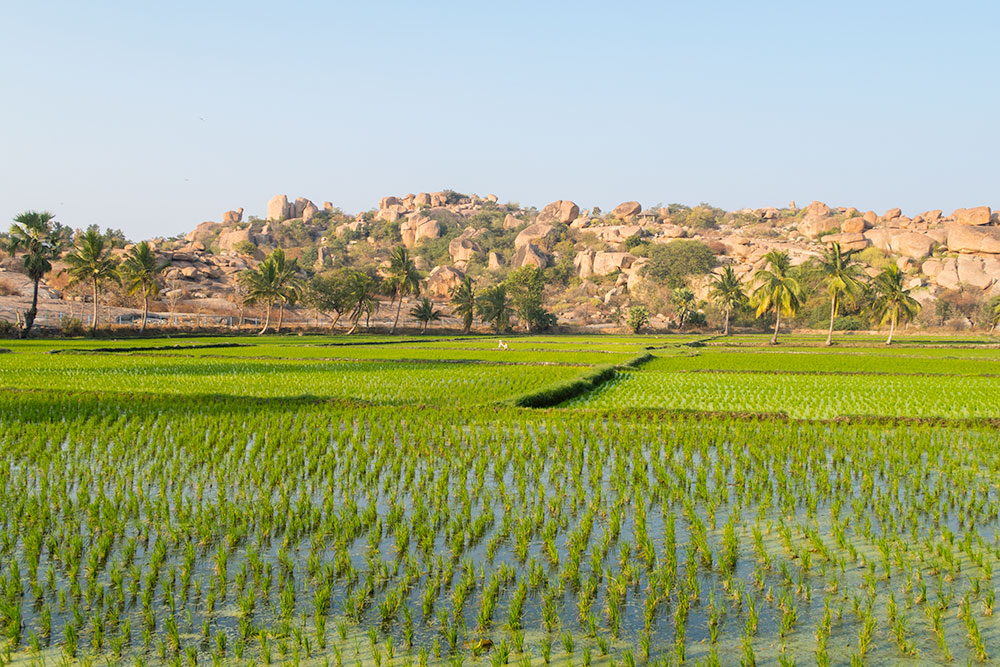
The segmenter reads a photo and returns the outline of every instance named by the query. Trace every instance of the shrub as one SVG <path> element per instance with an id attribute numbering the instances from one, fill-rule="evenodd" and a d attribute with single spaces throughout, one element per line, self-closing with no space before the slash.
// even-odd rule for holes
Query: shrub
<path id="1" fill-rule="evenodd" d="M 82 322 L 79 318 L 67 318 L 62 321 L 61 328 L 62 335 L 65 337 L 79 337 L 85 335 L 85 331 L 86 331 Z"/>
<path id="2" fill-rule="evenodd" d="M 653 281 L 673 287 L 683 287 L 687 277 L 693 275 L 704 275 L 718 264 L 715 255 L 708 246 L 698 240 L 676 240 L 666 244 L 650 246 L 648 253 L 649 261 L 643 268 L 643 273 Z"/>
<path id="3" fill-rule="evenodd" d="M 865 319 L 858 315 L 842 315 L 835 318 L 833 324 L 834 331 L 858 331 L 867 329 L 868 325 Z"/>

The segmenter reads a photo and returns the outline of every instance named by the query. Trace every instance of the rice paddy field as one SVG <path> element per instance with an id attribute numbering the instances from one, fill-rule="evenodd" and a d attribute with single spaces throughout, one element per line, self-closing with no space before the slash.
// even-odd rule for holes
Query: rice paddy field
<path id="1" fill-rule="evenodd" d="M 789 337 L 775 348 L 758 336 L 512 337 L 505 352 L 489 337 L 286 337 L 2 342 L 0 371 L 0 663 L 20 665 L 672 665 L 869 665 L 996 664 L 1000 658 L 1000 614 L 994 615 L 1000 556 L 1000 348 L 992 338 L 903 338 L 891 349 L 860 335 L 825 349 L 821 338 Z"/>

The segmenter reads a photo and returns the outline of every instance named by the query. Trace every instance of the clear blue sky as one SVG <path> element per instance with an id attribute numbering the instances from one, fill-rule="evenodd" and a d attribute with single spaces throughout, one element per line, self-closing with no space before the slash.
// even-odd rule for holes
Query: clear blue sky
<path id="1" fill-rule="evenodd" d="M 132 238 L 179 233 L 237 206 L 260 216 L 273 193 L 330 201 L 350 212 L 371 208 L 381 196 L 450 188 L 538 206 L 562 197 L 607 209 L 624 200 L 715 204 L 730 209 L 822 201 L 879 210 L 901 205 L 905 213 L 987 204 L 1000 207 L 1000 73 L 1000 2 L 967 2 L 545 2 L 48 2 L 0 2 L 0 222 L 28 208 L 53 210 L 64 224 L 80 227 L 93 223 L 124 229 Z"/>

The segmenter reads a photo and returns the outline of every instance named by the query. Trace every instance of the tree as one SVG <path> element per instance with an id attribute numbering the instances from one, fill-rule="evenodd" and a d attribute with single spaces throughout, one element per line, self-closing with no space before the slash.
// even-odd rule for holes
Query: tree
<path id="1" fill-rule="evenodd" d="M 862 286 L 860 266 L 853 260 L 854 251 L 842 252 L 839 242 L 833 242 L 819 260 L 819 269 L 825 277 L 827 282 L 827 290 L 831 299 L 831 308 L 828 335 L 825 345 L 832 346 L 832 337 L 835 319 L 838 313 L 841 300 L 844 296 L 855 297 L 860 291 Z"/>
<path id="2" fill-rule="evenodd" d="M 27 336 L 30 331 L 37 316 L 37 308 L 39 284 L 44 275 L 52 270 L 52 261 L 57 260 L 65 244 L 67 230 L 57 223 L 53 222 L 54 214 L 46 212 L 27 211 L 16 216 L 10 230 L 7 249 L 13 255 L 20 251 L 24 253 L 22 257 L 22 263 L 26 273 L 33 284 L 32 301 L 31 307 L 25 314 L 22 336 Z"/>
<path id="3" fill-rule="evenodd" d="M 470 331 L 476 311 L 476 296 L 473 282 L 471 277 L 466 276 L 460 285 L 451 290 L 450 295 L 455 315 L 462 319 L 463 327 L 463 333 L 467 335 Z"/>
<path id="4" fill-rule="evenodd" d="M 671 301 L 674 306 L 676 314 L 678 318 L 678 327 L 683 328 L 685 324 L 696 309 L 696 301 L 694 293 L 689 289 L 685 287 L 681 287 L 674 290 L 671 295 Z"/>
<path id="5" fill-rule="evenodd" d="M 872 305 L 872 318 L 881 326 L 888 321 L 890 325 L 890 330 L 885 345 L 891 345 L 896 326 L 900 321 L 907 322 L 911 320 L 919 313 L 921 306 L 903 286 L 904 274 L 895 264 L 891 264 L 873 280 L 873 285 L 876 295 Z"/>
<path id="6" fill-rule="evenodd" d="M 132 248 L 125 257 L 122 263 L 121 274 L 130 295 L 142 294 L 143 307 L 140 333 L 144 331 L 147 323 L 149 300 L 150 295 L 154 297 L 159 295 L 160 288 L 158 280 L 164 269 L 170 264 L 170 260 L 158 260 L 155 253 L 147 241 L 143 241 Z"/>
<path id="7" fill-rule="evenodd" d="M 238 275 L 238 280 L 246 289 L 245 303 L 249 305 L 255 305 L 263 303 L 265 307 L 265 323 L 257 335 L 263 335 L 269 328 L 272 308 L 275 302 L 281 298 L 283 291 L 282 278 L 278 267 L 272 256 L 268 257 L 258 267 L 245 270 Z"/>
<path id="8" fill-rule="evenodd" d="M 399 321 L 400 313 L 404 296 L 409 295 L 420 296 L 420 275 L 405 246 L 398 246 L 393 249 L 390 261 L 389 276 L 385 284 L 392 301 L 398 300 L 395 318 L 389 334 L 394 333 Z"/>
<path id="9" fill-rule="evenodd" d="M 279 315 L 276 332 L 280 333 L 282 326 L 285 307 L 294 307 L 301 294 L 302 286 L 297 276 L 298 268 L 296 260 L 288 260 L 282 248 L 275 248 L 269 257 L 274 264 L 279 288 L 277 299 L 279 306 Z"/>
<path id="10" fill-rule="evenodd" d="M 348 284 L 349 302 L 351 306 L 350 318 L 352 322 L 352 328 L 347 332 L 348 336 L 356 331 L 361 317 L 365 316 L 367 321 L 379 309 L 379 302 L 377 298 L 379 285 L 373 277 L 363 271 L 356 271 L 351 274 Z"/>
<path id="11" fill-rule="evenodd" d="M 476 300 L 476 310 L 482 321 L 491 325 L 496 333 L 506 330 L 510 326 L 511 308 L 511 303 L 505 284 L 501 283 L 484 291 Z"/>
<path id="12" fill-rule="evenodd" d="M 773 249 L 764 256 L 768 269 L 759 271 L 756 275 L 758 285 L 753 294 L 753 301 L 756 306 L 756 317 L 758 317 L 774 309 L 776 316 L 774 331 L 770 344 L 776 344 L 782 315 L 793 316 L 803 302 L 803 296 L 800 284 L 791 274 L 791 267 L 788 254 Z"/>
<path id="13" fill-rule="evenodd" d="M 542 269 L 532 266 L 524 266 L 511 272 L 505 282 L 507 293 L 510 298 L 513 310 L 524 324 L 527 332 L 544 330 L 555 324 L 555 317 L 543 308 L 543 292 L 545 284 L 544 274 Z"/>
<path id="14" fill-rule="evenodd" d="M 989 311 L 991 327 L 989 332 L 991 336 L 1000 322 L 1000 300 L 998 300 Z"/>
<path id="15" fill-rule="evenodd" d="M 304 297 L 305 302 L 315 310 L 329 317 L 329 313 L 333 312 L 336 316 L 331 318 L 331 331 L 335 329 L 337 324 L 344 313 L 349 311 L 351 307 L 350 278 L 352 273 L 346 269 L 325 274 L 314 276 L 306 286 Z"/>
<path id="16" fill-rule="evenodd" d="M 684 286 L 688 276 L 706 274 L 716 266 L 717 262 L 713 251 L 702 242 L 695 240 L 676 240 L 666 244 L 654 244 L 650 246 L 648 253 L 649 260 L 642 270 L 643 274 L 655 282 L 674 288 Z"/>
<path id="17" fill-rule="evenodd" d="M 633 333 L 638 334 L 641 329 L 649 324 L 649 315 L 648 310 L 643 306 L 637 305 L 629 308 L 627 315 L 626 323 Z"/>
<path id="18" fill-rule="evenodd" d="M 429 298 L 424 297 L 417 306 L 413 307 L 408 313 L 421 324 L 421 332 L 425 333 L 429 323 L 435 321 L 440 321 L 442 316 L 441 311 L 435 309 L 433 302 Z"/>
<path id="19" fill-rule="evenodd" d="M 70 267 L 66 270 L 72 278 L 69 284 L 88 283 L 92 286 L 93 308 L 92 332 L 96 331 L 100 288 L 103 282 L 109 280 L 120 283 L 117 261 L 111 254 L 111 248 L 106 238 L 91 227 L 77 239 L 74 250 L 64 258 Z"/>
<path id="20" fill-rule="evenodd" d="M 725 313 L 724 328 L 723 335 L 729 335 L 729 327 L 731 312 L 736 309 L 746 304 L 748 300 L 741 282 L 730 265 L 726 265 L 722 272 L 710 285 L 710 296 Z"/>

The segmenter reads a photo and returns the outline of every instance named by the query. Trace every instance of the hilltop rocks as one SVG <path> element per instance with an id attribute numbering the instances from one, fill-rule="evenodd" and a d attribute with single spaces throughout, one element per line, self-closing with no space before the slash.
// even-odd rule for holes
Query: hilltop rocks
<path id="1" fill-rule="evenodd" d="M 869 244 L 868 240 L 862 233 L 842 233 L 840 234 L 831 234 L 824 236 L 823 241 L 828 244 L 836 242 L 840 245 L 842 251 L 857 251 L 865 249 Z"/>
<path id="2" fill-rule="evenodd" d="M 243 213 L 244 209 L 242 207 L 236 210 L 230 210 L 223 213 L 223 223 L 230 224 L 234 224 L 238 223 L 242 221 Z"/>
<path id="3" fill-rule="evenodd" d="M 972 208 L 960 208 L 953 211 L 950 217 L 959 225 L 963 225 L 980 226 L 989 224 L 992 216 L 990 207 L 986 206 L 980 206 Z"/>
<path id="4" fill-rule="evenodd" d="M 301 217 L 304 222 L 308 222 L 312 220 L 319 211 L 319 210 L 310 200 L 303 209 L 301 215 L 296 217 Z"/>
<path id="5" fill-rule="evenodd" d="M 515 268 L 519 268 L 530 265 L 539 268 L 545 268 L 548 264 L 548 257 L 539 247 L 532 243 L 528 242 L 518 247 L 511 261 L 511 266 Z"/>
<path id="6" fill-rule="evenodd" d="M 542 222 L 536 222 L 522 230 L 516 237 L 514 243 L 515 249 L 519 250 L 529 244 L 535 244 L 546 240 L 556 235 L 556 229 L 553 225 Z"/>
<path id="7" fill-rule="evenodd" d="M 985 290 L 993 284 L 994 278 L 986 273 L 984 269 L 984 261 L 980 258 L 963 255 L 957 258 L 957 270 L 959 282 L 965 285 Z"/>
<path id="8" fill-rule="evenodd" d="M 190 243 L 203 243 L 220 227 L 219 223 L 208 221 L 201 223 L 185 236 L 185 240 Z"/>
<path id="9" fill-rule="evenodd" d="M 948 227 L 947 243 L 948 249 L 954 252 L 979 253 L 1000 253 L 1000 228 L 992 227 L 973 227 L 957 224 Z"/>
<path id="10" fill-rule="evenodd" d="M 882 228 L 868 231 L 864 233 L 864 237 L 870 241 L 872 245 L 885 252 L 898 254 L 915 259 L 919 259 L 930 255 L 936 242 L 932 237 L 921 233 Z"/>
<path id="11" fill-rule="evenodd" d="M 270 221 L 281 222 L 291 217 L 292 207 L 288 200 L 287 195 L 282 194 L 272 197 L 267 206 L 266 220 Z"/>
<path id="12" fill-rule="evenodd" d="M 392 206 L 399 206 L 403 203 L 401 201 L 398 197 L 392 196 L 387 196 L 389 197 L 384 197 L 380 200 L 378 208 L 381 209 L 386 209 Z"/>
<path id="13" fill-rule="evenodd" d="M 441 235 L 441 227 L 438 221 L 418 213 L 415 213 L 408 216 L 402 223 L 400 229 L 401 234 L 404 245 L 409 248 L 413 246 L 419 241 L 423 239 L 438 239 Z"/>
<path id="14" fill-rule="evenodd" d="M 626 269 L 630 268 L 636 258 L 629 253 L 623 252 L 596 252 L 593 258 L 593 274 L 602 276 Z"/>
<path id="15" fill-rule="evenodd" d="M 234 251 L 237 245 L 243 243 L 253 243 L 253 235 L 249 229 L 235 229 L 233 230 L 227 230 L 221 233 L 219 237 L 218 244 L 221 251 Z"/>
<path id="16" fill-rule="evenodd" d="M 609 226 L 603 226 L 595 227 L 591 230 L 600 240 L 611 243 L 623 243 L 625 240 L 642 232 L 642 228 L 638 225 L 611 225 Z"/>
<path id="17" fill-rule="evenodd" d="M 829 233 L 838 229 L 839 225 L 836 219 L 832 217 L 830 208 L 822 202 L 814 201 L 807 207 L 805 216 L 800 223 L 798 228 L 801 233 L 811 238 L 815 238 L 825 233 Z"/>
<path id="18" fill-rule="evenodd" d="M 448 297 L 451 290 L 459 286 L 464 278 L 464 273 L 454 267 L 438 266 L 433 269 L 425 280 L 425 292 L 429 297 L 442 299 Z"/>
<path id="19" fill-rule="evenodd" d="M 535 223 L 545 223 L 568 224 L 574 220 L 579 216 L 579 208 L 574 202 L 566 200 L 557 200 L 545 206 L 539 214 Z"/>
<path id="20" fill-rule="evenodd" d="M 574 266 L 577 271 L 579 278 L 584 280 L 593 275 L 593 266 L 595 253 L 591 250 L 585 250 L 579 252 L 574 259 Z"/>
<path id="21" fill-rule="evenodd" d="M 621 220 L 627 220 L 637 215 L 641 212 L 642 208 L 639 202 L 635 201 L 628 201 L 620 204 L 612 210 L 612 216 Z"/>
<path id="22" fill-rule="evenodd" d="M 841 232 L 845 234 L 862 234 L 865 230 L 867 226 L 863 217 L 853 217 L 840 224 Z"/>

